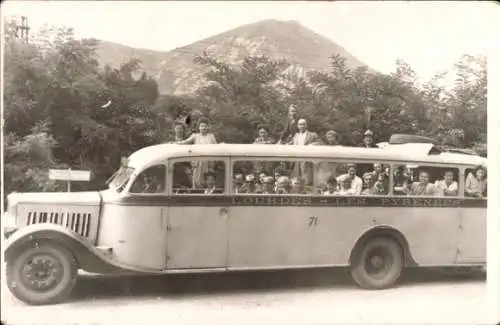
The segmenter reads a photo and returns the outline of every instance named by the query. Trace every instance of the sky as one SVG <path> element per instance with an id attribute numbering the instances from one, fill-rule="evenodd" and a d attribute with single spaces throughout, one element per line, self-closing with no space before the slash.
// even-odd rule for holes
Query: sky
<path id="1" fill-rule="evenodd" d="M 422 1 L 386 2 L 371 1 L 321 2 L 290 2 L 280 1 L 256 2 L 164 1 L 125 2 L 87 1 L 19 1 L 12 0 L 2 3 L 2 14 L 10 16 L 26 16 L 33 32 L 46 25 L 73 27 L 78 36 L 95 38 L 115 42 L 134 47 L 165 51 L 180 47 L 242 25 L 266 19 L 293 20 L 339 44 L 372 68 L 386 74 L 395 70 L 395 62 L 399 58 L 410 64 L 422 80 L 428 80 L 436 73 L 450 69 L 462 54 L 486 55 L 495 22 L 493 16 L 500 12 L 500 6 L 490 2 L 459 1 L 455 2 Z"/>

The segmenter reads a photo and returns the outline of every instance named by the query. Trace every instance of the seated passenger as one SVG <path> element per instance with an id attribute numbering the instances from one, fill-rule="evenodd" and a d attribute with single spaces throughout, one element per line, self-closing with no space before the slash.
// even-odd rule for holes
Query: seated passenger
<path id="1" fill-rule="evenodd" d="M 338 185 L 336 177 L 332 176 L 331 176 L 327 179 L 326 186 L 326 190 L 321 194 L 324 195 L 339 195 L 338 189 Z"/>
<path id="2" fill-rule="evenodd" d="M 178 163 L 180 168 L 176 169 L 180 172 L 176 172 L 174 176 L 175 182 L 174 186 L 174 190 L 176 194 L 181 193 L 188 193 L 193 187 L 193 174 L 192 167 L 190 163 Z"/>
<path id="3" fill-rule="evenodd" d="M 262 183 L 261 188 L 258 192 L 260 194 L 274 194 L 273 188 L 274 186 L 274 181 L 273 177 L 267 176 L 263 179 Z"/>
<path id="4" fill-rule="evenodd" d="M 233 192 L 236 193 L 243 193 L 243 187 L 244 183 L 243 174 L 239 174 L 236 174 L 233 181 Z"/>
<path id="5" fill-rule="evenodd" d="M 345 191 L 349 190 L 350 193 L 354 195 L 360 195 L 362 190 L 363 184 L 363 182 L 361 178 L 356 175 L 356 170 L 357 172 L 356 165 L 354 164 L 348 164 L 347 167 L 347 173 L 339 176 L 337 180 L 340 185 L 344 184 L 345 186 L 348 182 L 350 187 L 349 189 L 345 189 Z M 341 190 L 342 192 L 342 187 Z"/>
<path id="6" fill-rule="evenodd" d="M 439 195 L 439 192 L 435 185 L 430 183 L 430 178 L 428 172 L 424 171 L 420 171 L 419 176 L 419 182 L 416 182 L 411 185 L 410 194 L 410 195 L 415 196 L 435 196 Z"/>
<path id="7" fill-rule="evenodd" d="M 276 183 L 276 188 L 275 190 L 276 194 L 288 194 L 290 191 L 290 182 L 289 178 L 285 176 L 280 176 L 282 177 L 279 177 Z"/>
<path id="8" fill-rule="evenodd" d="M 483 166 L 477 166 L 474 171 L 468 174 L 465 183 L 465 192 L 466 196 L 479 198 L 486 197 L 487 185 L 487 169 Z"/>
<path id="9" fill-rule="evenodd" d="M 245 178 L 245 182 L 242 187 L 241 190 L 243 191 L 240 193 L 253 194 L 251 193 L 256 193 L 258 189 L 255 182 L 255 178 L 253 174 L 247 174 Z"/>
<path id="10" fill-rule="evenodd" d="M 376 195 L 384 195 L 388 194 L 389 185 L 388 178 L 386 173 L 379 173 L 378 176 L 378 180 L 377 178 L 373 187 L 373 194 Z"/>
<path id="11" fill-rule="evenodd" d="M 373 179 L 374 182 L 378 180 L 378 175 L 384 172 L 383 170 L 383 166 L 381 164 L 377 163 L 373 164 L 373 172 L 372 172 L 375 177 Z"/>
<path id="12" fill-rule="evenodd" d="M 291 184 L 291 189 L 290 193 L 293 194 L 307 194 L 307 193 L 304 187 L 304 181 L 300 178 L 296 177 L 292 179 Z"/>
<path id="13" fill-rule="evenodd" d="M 339 186 L 338 195 L 352 195 L 354 194 L 354 190 L 351 188 L 351 184 L 352 182 L 350 178 L 344 175 L 338 178 L 338 182 Z"/>
<path id="14" fill-rule="evenodd" d="M 221 190 L 216 188 L 216 177 L 214 173 L 212 172 L 208 172 L 204 174 L 204 175 L 206 187 L 205 186 L 204 194 L 210 194 L 208 195 L 215 194 L 221 194 L 222 192 Z"/>
<path id="15" fill-rule="evenodd" d="M 374 195 L 374 187 L 375 181 L 374 183 L 375 174 L 371 173 L 372 172 L 368 172 L 363 175 L 363 179 L 365 188 L 362 192 L 361 194 L 364 195 Z M 379 175 L 377 174 L 376 174 L 377 176 Z"/>
<path id="16" fill-rule="evenodd" d="M 458 194 L 458 183 L 454 180 L 454 176 L 453 171 L 446 171 L 444 175 L 443 180 L 438 180 L 434 183 L 439 192 L 441 196 L 457 196 Z"/>
<path id="17" fill-rule="evenodd" d="M 409 191 L 410 178 L 406 175 L 404 171 L 405 167 L 401 165 L 395 167 L 394 178 L 394 195 L 406 195 L 410 192 Z"/>

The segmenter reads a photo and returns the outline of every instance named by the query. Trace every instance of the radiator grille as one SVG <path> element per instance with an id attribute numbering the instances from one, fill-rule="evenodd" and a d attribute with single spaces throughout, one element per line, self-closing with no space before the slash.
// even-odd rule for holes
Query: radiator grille
<path id="1" fill-rule="evenodd" d="M 43 223 L 49 223 L 56 224 L 64 226 L 68 228 L 84 237 L 89 237 L 89 233 L 91 228 L 91 213 L 80 213 L 58 212 L 51 212 L 31 211 L 28 212 L 27 225 Z"/>

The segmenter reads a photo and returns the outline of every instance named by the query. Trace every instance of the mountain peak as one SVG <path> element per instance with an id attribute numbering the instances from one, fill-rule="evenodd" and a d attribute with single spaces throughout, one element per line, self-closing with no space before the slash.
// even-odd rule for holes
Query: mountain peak
<path id="1" fill-rule="evenodd" d="M 330 65 L 330 57 L 334 54 L 339 54 L 346 58 L 347 65 L 351 68 L 355 68 L 366 65 L 339 45 L 307 28 L 297 21 L 284 21 L 273 19 L 267 19 L 235 28 L 168 52 L 156 52 L 129 48 L 129 53 L 124 53 L 123 46 L 120 51 L 118 44 L 114 47 L 109 42 L 103 43 L 99 51 L 102 63 L 114 66 L 129 58 L 135 57 L 141 60 L 143 68 L 148 74 L 157 77 L 160 93 L 180 94 L 192 92 L 204 83 L 203 74 L 207 69 L 194 64 L 193 59 L 205 51 L 232 65 L 239 65 L 247 55 L 266 55 L 274 59 L 283 59 L 307 71 L 312 69 L 319 70 L 328 70 Z"/>

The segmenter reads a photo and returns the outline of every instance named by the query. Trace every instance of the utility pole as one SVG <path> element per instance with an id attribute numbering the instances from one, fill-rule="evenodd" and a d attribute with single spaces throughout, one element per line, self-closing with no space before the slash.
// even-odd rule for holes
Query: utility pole
<path id="1" fill-rule="evenodd" d="M 16 20 L 15 33 L 16 37 L 21 39 L 25 41 L 27 43 L 29 40 L 29 32 L 30 28 L 28 24 L 28 20 L 26 16 L 21 16 L 21 21 Z"/>

